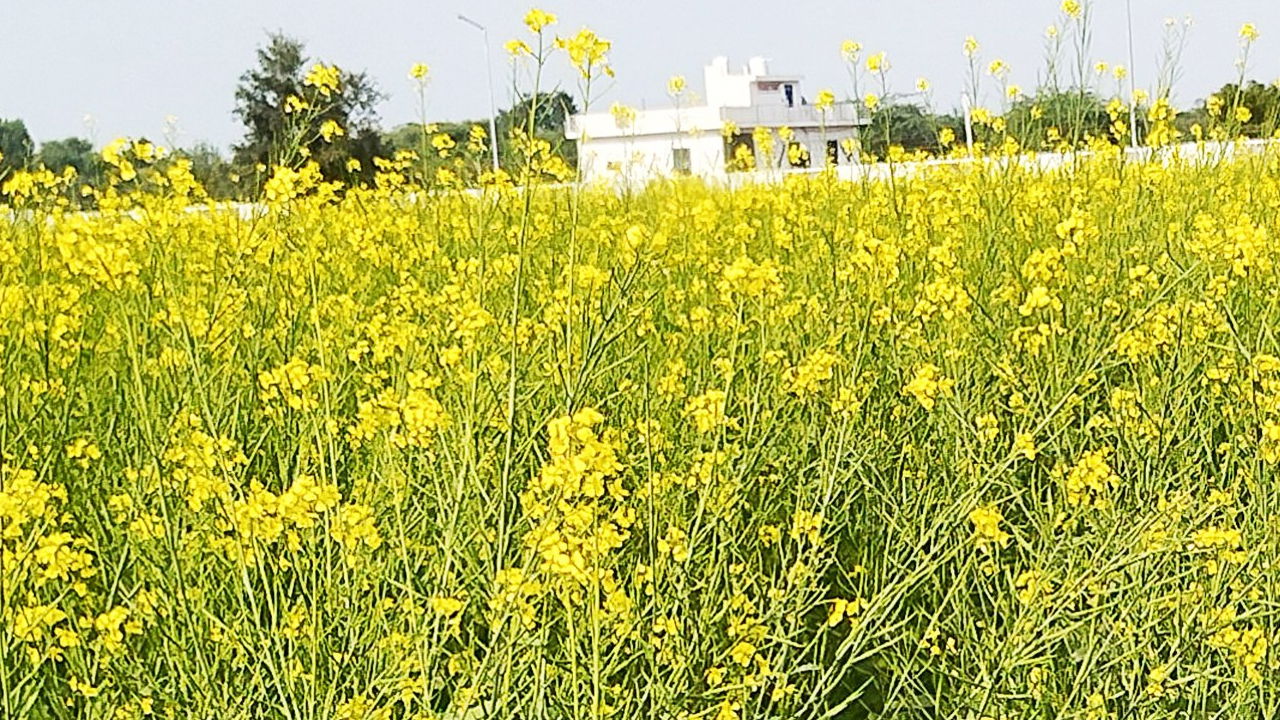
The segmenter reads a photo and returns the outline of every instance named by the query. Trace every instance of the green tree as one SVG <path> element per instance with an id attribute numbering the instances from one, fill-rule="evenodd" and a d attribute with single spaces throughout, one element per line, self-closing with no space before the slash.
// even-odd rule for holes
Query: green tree
<path id="1" fill-rule="evenodd" d="M 964 136 L 963 119 L 950 115 L 934 115 L 915 103 L 888 103 L 878 108 L 872 117 L 869 125 L 860 130 L 863 149 L 880 158 L 886 157 L 889 145 L 900 146 L 909 151 L 923 150 L 933 153 L 940 153 L 942 149 L 939 144 L 939 132 L 945 127 L 950 127 L 957 138 L 962 141 Z"/>
<path id="2" fill-rule="evenodd" d="M 437 123 L 424 127 L 420 122 L 403 124 L 383 134 L 382 145 L 389 155 L 404 151 L 411 151 L 420 157 L 417 168 L 422 180 L 429 183 L 440 167 L 447 167 L 461 178 L 464 183 L 471 185 L 477 182 L 480 174 L 490 168 L 490 162 L 487 141 L 479 152 L 467 151 L 464 156 L 463 149 L 468 146 L 473 128 L 480 127 L 487 135 L 488 129 L 487 120 Z M 444 156 L 432 145 L 432 138 L 441 135 L 446 136 L 452 140 L 452 147 L 447 149 Z"/>
<path id="3" fill-rule="evenodd" d="M 550 92 L 539 93 L 536 99 L 537 108 L 535 122 L 535 130 L 540 133 L 564 132 L 568 117 L 577 112 L 576 100 L 569 94 L 561 89 Z M 504 129 L 508 132 L 515 127 L 527 127 L 529 115 L 535 103 L 535 97 L 531 94 L 526 94 L 511 108 L 498 112 L 498 124 L 500 134 Z"/>
<path id="4" fill-rule="evenodd" d="M 447 167 L 469 184 L 477 182 L 480 174 L 488 170 L 490 161 L 489 146 L 487 142 L 482 150 L 470 154 L 465 163 L 459 159 L 460 150 L 468 144 L 472 129 L 478 126 L 487 134 L 489 130 L 488 118 L 478 120 L 432 123 L 425 128 L 420 122 L 402 124 L 382 134 L 381 144 L 389 155 L 404 150 L 412 151 L 420 156 L 419 170 L 425 181 L 430 182 L 438 168 Z M 531 95 L 526 95 L 510 108 L 500 111 L 496 120 L 499 143 L 499 161 L 504 168 L 513 168 L 522 160 L 514 155 L 510 139 L 514 131 L 525 132 L 529 126 L 530 115 L 536 105 L 534 132 L 537 137 L 546 141 L 572 167 L 576 161 L 576 144 L 566 141 L 564 134 L 569 116 L 578 111 L 573 97 L 565 91 L 539 93 L 536 103 Z M 449 136 L 455 147 L 446 153 L 448 157 L 442 158 L 432 143 L 432 138 L 439 135 Z"/>
<path id="5" fill-rule="evenodd" d="M 1243 135 L 1249 137 L 1270 137 L 1280 124 L 1280 85 L 1248 81 L 1242 86 L 1232 83 L 1227 83 L 1209 97 L 1199 102 L 1195 108 L 1179 116 L 1178 126 L 1185 132 L 1194 124 L 1199 124 L 1206 131 L 1213 127 L 1224 127 L 1231 130 L 1233 135 Z M 1248 120 L 1242 121 L 1236 116 L 1237 108 L 1246 108 Z M 1214 99 L 1211 103 L 1218 108 L 1216 115 L 1210 109 L 1210 98 Z"/>
<path id="6" fill-rule="evenodd" d="M 531 94 L 525 94 L 510 108 L 499 112 L 496 123 L 500 142 L 499 158 L 505 168 L 513 166 L 516 160 L 511 154 L 510 144 L 501 142 L 505 138 L 511 137 L 511 133 L 517 129 L 525 130 L 529 127 L 530 113 L 535 112 L 533 128 L 536 136 L 547 141 L 572 166 L 576 166 L 577 154 L 576 143 L 566 142 L 564 134 L 569 117 L 578 111 L 576 102 L 570 94 L 562 90 L 537 94 L 536 98 Z"/>
<path id="7" fill-rule="evenodd" d="M 360 162 L 362 173 L 370 177 L 374 170 L 372 159 L 383 153 L 375 108 L 383 96 L 367 73 L 342 71 L 340 77 L 340 91 L 327 96 L 315 87 L 307 86 L 304 81 L 312 60 L 306 56 L 303 44 L 297 40 L 277 33 L 269 36 L 269 43 L 257 51 L 258 66 L 242 74 L 235 96 L 235 113 L 247 129 L 244 139 L 234 147 L 234 162 L 247 174 L 258 164 L 268 165 L 280 161 L 286 148 L 296 144 L 305 149 L 317 162 L 326 178 L 347 178 L 347 160 L 354 158 Z M 334 121 L 345 133 L 326 140 L 319 131 L 326 121 Z M 289 97 L 299 98 L 309 106 L 310 110 L 290 113 L 285 110 Z"/>
<path id="8" fill-rule="evenodd" d="M 430 155 L 430 138 L 435 135 L 442 134 L 451 138 L 455 144 L 461 146 L 467 143 L 472 127 L 479 126 L 488 132 L 487 119 L 478 121 L 444 122 L 435 124 L 431 132 L 425 133 L 422 123 L 405 123 L 383 133 L 382 143 L 389 155 L 404 150 L 422 153 L 425 147 Z"/>
<path id="9" fill-rule="evenodd" d="M 0 176 L 13 169 L 25 167 L 31 158 L 33 150 L 33 144 L 24 122 L 18 119 L 0 120 L 0 153 L 3 157 L 0 161 Z"/>
<path id="10" fill-rule="evenodd" d="M 57 173 L 61 173 L 71 167 L 83 183 L 96 184 L 101 178 L 101 162 L 90 141 L 84 138 L 70 137 L 65 139 L 48 141 L 41 144 L 39 152 L 36 157 L 36 162 Z"/>
<path id="11" fill-rule="evenodd" d="M 1111 121 L 1104 102 L 1092 92 L 1076 90 L 1053 91 L 1045 89 L 1033 96 L 1020 99 L 1014 103 L 1005 116 L 1008 131 L 1027 149 L 1042 149 L 1047 147 L 1050 128 L 1054 128 L 1061 139 L 1076 145 L 1088 137 L 1116 140 L 1111 131 Z"/>
<path id="12" fill-rule="evenodd" d="M 219 200 L 233 199 L 242 196 L 240 177 L 231 162 L 227 160 L 217 148 L 208 144 L 200 144 L 180 150 L 177 154 L 190 160 L 192 173 L 212 198 Z"/>

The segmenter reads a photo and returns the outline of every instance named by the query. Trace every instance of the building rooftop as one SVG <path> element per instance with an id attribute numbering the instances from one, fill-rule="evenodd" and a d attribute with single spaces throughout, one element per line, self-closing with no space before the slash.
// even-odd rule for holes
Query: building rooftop
<path id="1" fill-rule="evenodd" d="M 812 106 L 801 92 L 802 75 L 771 73 L 768 59 L 758 56 L 749 59 L 739 72 L 730 71 L 728 57 L 718 55 L 704 69 L 704 91 L 701 103 L 653 110 L 636 110 L 631 113 L 598 112 L 571 116 L 566 127 L 566 138 L 579 140 L 584 133 L 591 139 L 691 132 L 719 132 L 726 122 L 732 122 L 740 128 L 764 127 L 848 127 L 866 124 L 867 120 L 859 117 L 858 108 L 853 102 L 838 103 L 824 113 Z"/>

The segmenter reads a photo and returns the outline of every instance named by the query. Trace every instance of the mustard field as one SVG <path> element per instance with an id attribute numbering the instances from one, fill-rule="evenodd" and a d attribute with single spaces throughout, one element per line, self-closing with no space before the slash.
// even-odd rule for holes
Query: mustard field
<path id="1" fill-rule="evenodd" d="M 296 134 L 250 177 L 256 203 L 218 203 L 199 183 L 191 159 L 123 138 L 101 149 L 102 182 L 28 166 L 0 178 L 0 718 L 375 720 L 1205 719 L 1274 718 L 1280 703 L 1280 266 L 1280 144 L 1234 142 L 1253 115 L 1238 97 L 1205 103 L 1212 127 L 1183 133 L 1167 93 L 1143 102 L 1144 152 L 1123 151 L 1139 120 L 1120 99 L 1107 106 L 1110 138 L 1048 131 L 1052 163 L 1033 156 L 1001 116 L 974 111 L 979 143 L 937 130 L 948 163 L 918 163 L 886 134 L 887 160 L 855 178 L 742 164 L 759 181 L 591 184 L 536 126 L 541 68 L 560 52 L 589 87 L 610 74 L 607 42 L 588 30 L 551 41 L 552 14 L 532 10 L 508 52 L 533 70 L 528 124 L 502 140 L 518 162 L 488 171 L 485 129 L 473 127 L 464 146 L 422 123 L 423 148 L 376 160 L 370 183 L 332 177 L 311 155 L 345 133 L 323 104 L 344 92 L 340 69 L 318 63 L 281 107 Z M 730 153 L 738 129 L 726 127 L 726 158 L 755 161 L 789 136 L 756 127 L 751 151 Z M 1084 58 L 1084 5 L 1067 0 L 1062 11 Z M 866 64 L 888 98 L 887 59 L 878 52 Z M 1258 32 L 1241 29 L 1243 60 Z M 860 44 L 840 49 L 860 68 Z M 976 40 L 964 44 L 976 79 Z M 409 73 L 425 89 L 426 65 Z"/>
<path id="2" fill-rule="evenodd" d="M 0 445 L 4 456 L 0 503 L 0 689 L 5 717 L 462 718 L 1264 717 L 1278 704 L 1276 633 L 1280 435 L 1279 245 L 1280 157 L 1272 150 L 1231 159 L 1126 163 L 1118 151 L 1081 156 L 1051 172 L 999 160 L 925 170 L 890 182 L 843 183 L 821 174 L 728 191 L 696 182 L 656 184 L 642 191 L 503 187 L 410 195 L 390 164 L 375 187 L 344 191 L 297 173 L 262 207 L 191 209 L 201 194 L 181 161 L 102 192 L 94 212 L 71 211 L 57 193 L 63 179 L 35 174 L 0 232 Z"/>

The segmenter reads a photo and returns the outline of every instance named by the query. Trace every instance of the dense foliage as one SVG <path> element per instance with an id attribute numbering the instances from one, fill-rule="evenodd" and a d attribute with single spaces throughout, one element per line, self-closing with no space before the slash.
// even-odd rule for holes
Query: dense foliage
<path id="1" fill-rule="evenodd" d="M 19 215 L 0 224 L 0 445 L 5 457 L 0 495 L 2 707 L 9 716 L 351 717 L 613 717 L 1038 716 L 1073 709 L 1088 717 L 1243 717 L 1275 704 L 1275 464 L 1280 455 L 1280 347 L 1274 337 L 1280 160 L 1273 152 L 1204 164 L 1205 156 L 1134 165 L 1107 151 L 1052 172 L 1025 170 L 1013 159 L 929 171 L 887 183 L 844 184 L 824 175 L 727 192 L 688 182 L 638 192 L 489 189 L 406 196 L 404 167 L 383 170 L 377 187 L 339 195 L 314 172 L 275 171 L 272 202 L 251 211 L 186 209 L 203 198 L 185 163 L 147 164 L 152 149 L 116 146 L 111 183 L 91 216 L 59 210 L 57 176 L 34 174 L 20 192 Z"/>

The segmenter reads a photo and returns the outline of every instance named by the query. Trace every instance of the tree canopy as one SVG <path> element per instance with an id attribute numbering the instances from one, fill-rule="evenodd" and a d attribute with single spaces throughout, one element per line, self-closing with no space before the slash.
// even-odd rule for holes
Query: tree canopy
<path id="1" fill-rule="evenodd" d="M 372 79 L 364 72 L 337 71 L 336 88 L 307 83 L 308 74 L 316 64 L 307 56 L 302 42 L 279 33 L 270 34 L 268 43 L 257 51 L 257 66 L 242 74 L 235 95 L 235 114 L 245 126 L 246 135 L 234 148 L 234 162 L 247 172 L 259 164 L 268 165 L 288 160 L 284 155 L 287 148 L 300 148 L 320 165 L 321 172 L 328 178 L 348 177 L 348 160 L 358 160 L 363 173 L 372 173 L 372 158 L 383 154 L 377 125 L 376 104 L 384 98 Z M 339 128 L 340 133 L 325 130 Z"/>
<path id="2" fill-rule="evenodd" d="M 565 159 L 572 166 L 576 165 L 577 151 L 576 144 L 566 142 L 564 133 L 569 117 L 579 110 L 572 95 L 562 89 L 549 92 L 522 95 L 511 108 L 499 111 L 496 122 L 500 140 L 509 137 L 514 130 L 526 130 L 529 126 L 529 113 L 534 112 L 534 135 L 549 142 Z M 515 160 L 509 152 L 499 152 L 504 166 L 512 165 Z"/>
<path id="3" fill-rule="evenodd" d="M 0 174 L 4 174 L 7 170 L 24 167 L 30 159 L 33 151 L 33 142 L 24 122 L 19 119 L 0 120 L 0 152 L 3 156 L 0 160 Z"/>
<path id="4" fill-rule="evenodd" d="M 39 152 L 36 156 L 36 162 L 57 173 L 60 173 L 71 167 L 83 182 L 92 184 L 98 181 L 101 171 L 101 162 L 98 154 L 89 140 L 77 137 L 71 137 L 58 140 L 53 140 L 42 143 Z"/>

